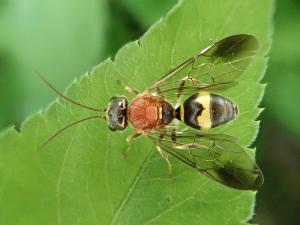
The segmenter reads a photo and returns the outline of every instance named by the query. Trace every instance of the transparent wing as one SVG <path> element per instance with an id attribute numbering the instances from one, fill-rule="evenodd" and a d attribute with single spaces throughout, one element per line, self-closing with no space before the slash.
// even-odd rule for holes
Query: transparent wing
<path id="1" fill-rule="evenodd" d="M 153 143 L 163 150 L 190 166 L 196 169 L 212 179 L 232 188 L 243 190 L 257 190 L 263 183 L 263 176 L 261 171 L 253 159 L 244 148 L 235 142 L 235 138 L 225 135 L 218 135 L 214 134 L 204 135 L 198 132 L 188 131 L 173 131 L 166 129 L 152 132 L 147 135 L 147 136 Z"/>
<path id="2" fill-rule="evenodd" d="M 236 80 L 244 71 L 258 51 L 259 45 L 258 41 L 254 36 L 246 34 L 241 34 L 237 35 L 231 36 L 225 38 L 206 48 L 171 71 L 157 81 L 149 88 L 147 90 L 150 94 L 164 97 L 175 96 L 179 94 L 191 94 L 200 90 L 213 89 L 226 88 L 236 84 Z"/>

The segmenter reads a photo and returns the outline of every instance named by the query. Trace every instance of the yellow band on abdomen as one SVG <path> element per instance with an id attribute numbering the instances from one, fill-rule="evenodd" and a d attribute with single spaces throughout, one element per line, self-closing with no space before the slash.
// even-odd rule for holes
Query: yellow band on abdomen
<path id="1" fill-rule="evenodd" d="M 198 118 L 197 116 L 198 123 L 201 129 L 208 129 L 212 127 L 211 117 L 210 112 L 210 103 L 211 99 L 210 98 L 210 94 L 206 92 L 200 92 L 196 100 L 194 100 L 203 105 L 203 109 L 200 116 L 199 114 Z"/>
<path id="2" fill-rule="evenodd" d="M 180 107 L 180 120 L 183 121 L 184 121 L 184 107 L 182 104 Z"/>

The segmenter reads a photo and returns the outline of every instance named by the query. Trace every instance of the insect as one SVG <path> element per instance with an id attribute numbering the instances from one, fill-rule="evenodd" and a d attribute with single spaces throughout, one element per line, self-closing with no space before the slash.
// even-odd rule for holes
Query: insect
<path id="1" fill-rule="evenodd" d="M 101 110 L 81 104 L 63 95 L 41 76 L 41 78 L 60 96 L 73 103 L 88 109 L 100 112 L 100 116 L 93 116 L 71 123 L 57 132 L 42 144 L 44 146 L 66 129 L 74 125 L 90 119 L 103 118 L 107 120 L 109 129 L 113 131 L 123 131 L 130 124 L 136 130 L 126 139 L 130 147 L 134 139 L 142 135 L 156 146 L 158 151 L 168 164 L 170 172 L 171 166 L 169 158 L 169 154 L 212 179 L 232 188 L 243 190 L 257 190 L 263 183 L 263 174 L 253 159 L 234 137 L 223 134 L 211 134 L 203 131 L 223 124 L 235 119 L 238 115 L 238 108 L 236 103 L 226 97 L 212 93 L 215 90 L 226 89 L 238 84 L 237 80 L 244 71 L 258 51 L 259 45 L 258 41 L 254 36 L 246 34 L 240 34 L 227 37 L 211 45 L 166 74 L 142 92 L 121 83 L 127 91 L 135 96 L 130 103 L 125 96 L 116 96 L 111 98 L 106 109 Z M 171 101 L 175 102 L 175 106 L 171 105 Z"/>

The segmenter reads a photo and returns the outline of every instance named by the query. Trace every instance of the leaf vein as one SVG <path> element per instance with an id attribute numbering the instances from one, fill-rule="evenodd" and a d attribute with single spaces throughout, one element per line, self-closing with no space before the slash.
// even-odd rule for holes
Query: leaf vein
<path id="1" fill-rule="evenodd" d="M 195 196 L 202 188 L 208 181 L 208 179 L 206 180 L 200 185 L 199 186 L 194 192 L 192 192 L 190 196 L 183 200 L 178 202 L 170 207 L 171 208 L 168 208 L 161 212 L 157 215 L 149 220 L 145 223 L 142 225 L 148 225 L 154 221 L 158 219 L 169 212 L 180 206 L 190 200 L 194 199 Z"/>
<path id="2" fill-rule="evenodd" d="M 129 188 L 126 195 L 122 201 L 120 205 L 116 211 L 112 220 L 110 224 L 111 225 L 115 223 L 120 213 L 127 203 L 134 190 L 135 187 L 138 183 L 141 178 L 141 175 L 144 171 L 148 164 L 153 153 L 154 152 L 150 152 L 144 160 L 141 167 L 137 173 L 135 178 L 129 187 Z"/>
<path id="3" fill-rule="evenodd" d="M 68 158 L 72 143 L 73 143 L 73 138 L 70 142 L 69 146 L 68 146 L 66 151 L 65 152 L 62 164 L 59 175 L 57 181 L 56 189 L 57 199 L 57 208 L 58 224 L 62 224 L 61 209 L 61 205 L 60 192 L 62 179 L 66 164 L 67 158 Z"/>

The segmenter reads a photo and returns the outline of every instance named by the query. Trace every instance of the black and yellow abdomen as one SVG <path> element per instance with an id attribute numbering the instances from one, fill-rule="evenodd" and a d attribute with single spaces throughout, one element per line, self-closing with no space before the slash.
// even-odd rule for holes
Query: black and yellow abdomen
<path id="1" fill-rule="evenodd" d="M 234 119 L 238 114 L 238 110 L 236 104 L 231 100 L 219 95 L 213 94 L 206 92 L 202 92 L 195 94 L 188 98 L 181 106 L 176 109 L 176 118 L 182 121 L 188 125 L 194 128 L 199 129 L 207 129 L 212 128 L 225 123 L 229 121 Z"/>

